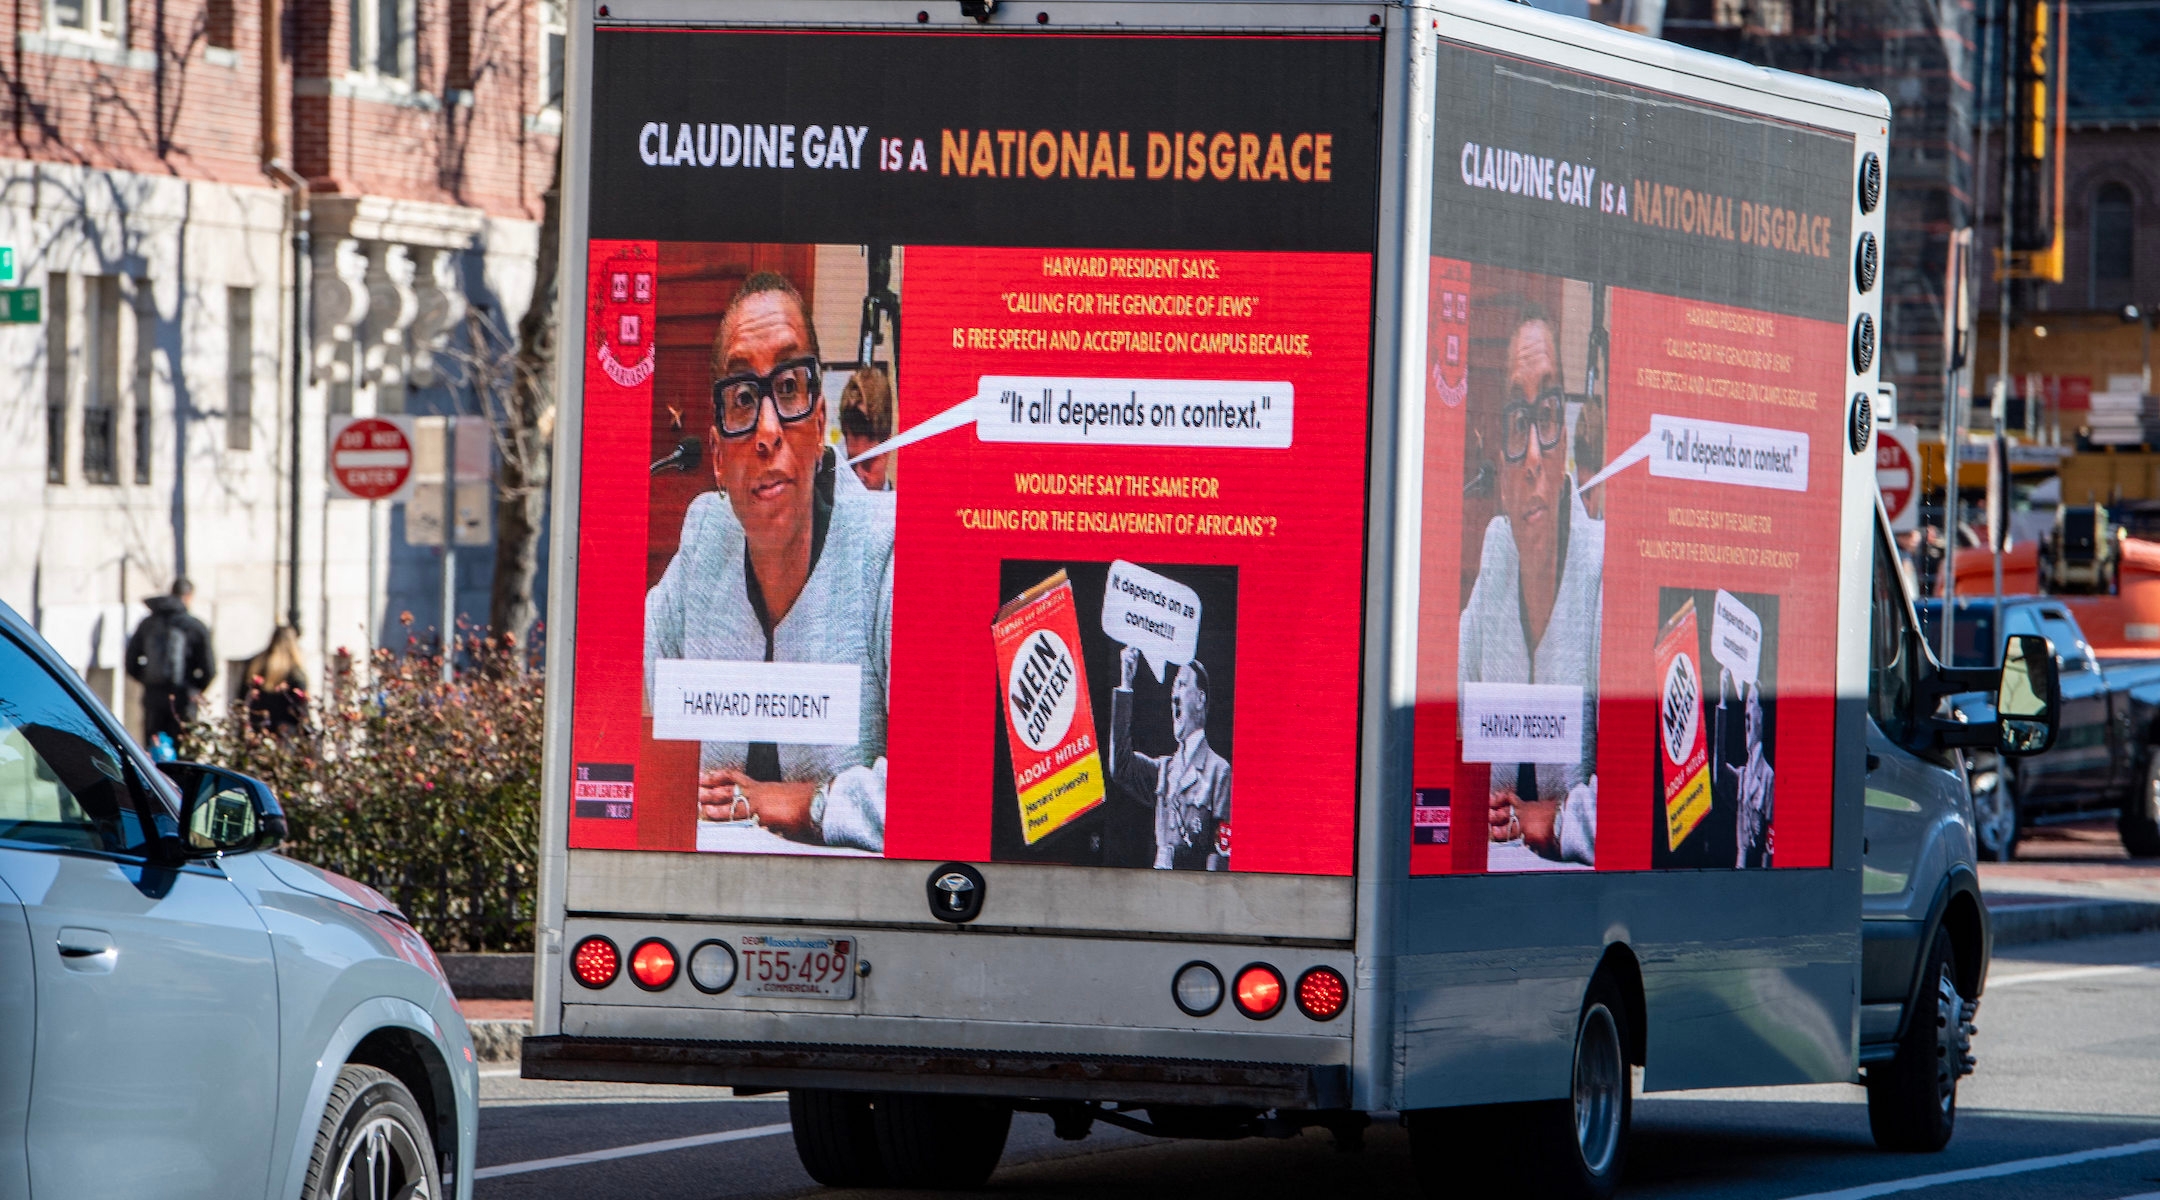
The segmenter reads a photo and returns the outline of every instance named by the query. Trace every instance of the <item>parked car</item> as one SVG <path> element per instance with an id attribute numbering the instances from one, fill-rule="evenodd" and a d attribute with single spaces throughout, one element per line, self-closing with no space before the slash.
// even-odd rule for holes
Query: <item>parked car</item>
<path id="1" fill-rule="evenodd" d="M 26 622 L 0 603 L 0 1197 L 278 1197 L 430 1200 L 469 1195 L 477 1122 L 477 1070 L 471 1041 L 435 954 L 392 903 L 368 887 L 275 854 L 286 824 L 277 799 L 263 783 L 210 765 L 152 762 Z"/>
<path id="2" fill-rule="evenodd" d="M 1974 798 L 1976 840 L 1983 859 L 2009 860 L 2024 828 L 2070 820 L 2115 817 L 2126 850 L 2134 857 L 2160 857 L 2160 756 L 2152 753 L 2160 734 L 2160 659 L 2102 657 L 2093 651 L 2069 606 L 2052 596 L 2004 597 L 1999 615 L 1992 596 L 1956 601 L 1951 666 L 1988 667 L 2003 637 L 2022 633 L 2048 636 L 2056 653 L 2063 703 L 2059 732 L 2051 750 L 2007 764 L 1987 751 L 1968 752 L 1966 764 Z M 1930 645 L 1940 648 L 1942 600 L 1929 598 L 1916 605 Z M 1952 698 L 1953 706 L 1971 721 L 1991 722 L 1990 696 L 1974 694 Z"/>

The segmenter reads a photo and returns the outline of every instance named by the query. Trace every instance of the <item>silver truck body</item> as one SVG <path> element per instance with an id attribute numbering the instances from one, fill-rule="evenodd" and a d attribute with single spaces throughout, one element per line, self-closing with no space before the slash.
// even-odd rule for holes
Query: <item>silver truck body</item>
<path id="1" fill-rule="evenodd" d="M 1514 4 L 1456 0 L 1439 4 L 1083 2 L 1050 6 L 1054 30 L 1382 32 L 1382 72 L 1362 630 L 1345 621 L 1340 636 L 1361 639 L 1355 871 L 1351 876 L 1216 874 L 979 862 L 988 890 L 982 918 L 960 926 L 932 919 L 923 897 L 928 863 L 569 849 L 570 741 L 581 458 L 581 372 L 563 370 L 555 488 L 547 780 L 536 982 L 537 1026 L 523 1068 L 530 1077 L 941 1092 L 1019 1098 L 1312 1110 L 1408 1110 L 1566 1096 L 1578 1010 L 1601 963 L 1638 987 L 1645 1089 L 1853 1081 L 1869 1050 L 1898 1036 L 1916 968 L 1911 949 L 1954 921 L 1982 970 L 1986 941 L 1959 778 L 1872 735 L 1866 714 L 1877 501 L 1866 459 L 1844 440 L 1815 446 L 1816 466 L 1838 482 L 1834 761 L 1827 865 L 1808 869 L 1412 877 L 1409 869 L 1428 322 L 1435 170 L 1451 170 L 1455 146 L 1435 150 L 1436 63 L 1454 49 L 1504 55 L 1768 121 L 1797 123 L 1851 139 L 1847 177 L 1887 155 L 1888 107 L 1880 96 L 1754 67 Z M 683 950 L 705 939 L 790 928 L 851 934 L 871 965 L 850 1001 L 755 999 L 678 987 L 647 993 L 625 977 L 594 991 L 568 977 L 569 948 L 597 933 L 624 947 L 657 935 Z M 919 8 L 949 31 L 950 3 L 829 0 L 814 7 L 768 0 L 611 0 L 605 19 L 576 4 L 570 32 L 564 246 L 564 295 L 586 296 L 591 71 L 596 26 L 917 29 Z M 1228 1005 L 1191 1017 L 1168 1002 L 1172 972 L 1198 958 L 1229 972 L 1265 960 L 1291 978 L 1324 964 L 1352 981 L 1349 1011 L 1325 1023 L 1291 1010 L 1257 1023 Z M 1848 265 L 1863 234 L 1881 239 L 1884 216 L 1854 203 L 1834 257 Z M 1848 271 L 1846 323 L 1881 320 L 1880 289 L 1861 294 Z M 1901 946 L 1902 980 L 1862 948 L 1879 923 Z M 1877 388 L 1848 358 L 1836 406 Z M 584 345 L 586 311 L 569 303 L 561 344 Z M 1028 23 L 1034 5 L 996 21 Z"/>

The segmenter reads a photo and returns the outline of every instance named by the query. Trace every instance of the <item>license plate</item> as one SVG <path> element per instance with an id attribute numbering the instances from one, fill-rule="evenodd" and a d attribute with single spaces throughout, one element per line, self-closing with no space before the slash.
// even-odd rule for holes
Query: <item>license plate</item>
<path id="1" fill-rule="evenodd" d="M 804 934 L 741 934 L 736 938 L 742 976 L 737 991 L 746 996 L 839 999 L 852 999 L 855 991 L 857 944 L 854 939 Z"/>

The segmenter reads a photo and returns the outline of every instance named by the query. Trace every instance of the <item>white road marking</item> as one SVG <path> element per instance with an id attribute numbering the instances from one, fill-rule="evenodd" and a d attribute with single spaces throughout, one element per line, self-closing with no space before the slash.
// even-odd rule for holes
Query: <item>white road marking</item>
<path id="1" fill-rule="evenodd" d="M 1992 977 L 1986 982 L 1989 989 L 2031 983 L 2058 982 L 2120 975 L 2160 969 L 2160 961 L 2146 963 L 2074 967 L 2018 973 L 1999 978 Z"/>
<path id="2" fill-rule="evenodd" d="M 1796 1197 L 1788 1200 L 1870 1200 L 1875 1197 L 1966 1182 L 2048 1170 L 2090 1162 L 2160 1151 L 2160 1137 L 2132 1143 L 2063 1154 L 2009 1161 L 1988 1166 L 1923 1175 Z"/>
<path id="3" fill-rule="evenodd" d="M 641 1143 L 576 1154 L 480 1168 L 474 1172 L 474 1180 L 479 1180 L 680 1150 L 730 1142 L 765 1138 L 789 1132 L 791 1127 L 786 1122 L 708 1134 Z"/>
<path id="4" fill-rule="evenodd" d="M 483 1069 L 478 1072 L 479 1078 L 492 1078 L 515 1077 L 521 1075 L 521 1067 L 497 1068 Z"/>

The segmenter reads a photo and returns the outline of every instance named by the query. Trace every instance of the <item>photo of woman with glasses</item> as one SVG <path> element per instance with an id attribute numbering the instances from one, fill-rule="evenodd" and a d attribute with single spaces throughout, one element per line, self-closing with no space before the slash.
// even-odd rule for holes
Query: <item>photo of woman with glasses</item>
<path id="1" fill-rule="evenodd" d="M 1568 762 L 1492 763 L 1488 801 L 1488 871 L 1545 870 L 1593 866 L 1596 830 L 1596 722 L 1603 593 L 1604 523 L 1585 510 L 1570 463 L 1571 401 L 1579 417 L 1586 398 L 1569 394 L 1562 345 L 1584 343 L 1583 330 L 1569 343 L 1559 319 L 1530 299 L 1473 294 L 1466 475 L 1492 504 L 1459 621 L 1458 683 L 1505 707 L 1508 685 L 1556 685 L 1581 689 L 1580 757 Z"/>
<path id="2" fill-rule="evenodd" d="M 655 661 L 668 659 L 845 664 L 861 668 L 858 740 L 846 745 L 706 742 L 701 745 L 696 784 L 700 825 L 766 832 L 724 848 L 787 853 L 790 846 L 881 853 L 884 847 L 886 722 L 893 594 L 894 496 L 867 490 L 831 444 L 823 364 L 811 306 L 785 275 L 762 269 L 745 277 L 720 317 L 710 350 L 710 406 L 682 418 L 686 434 L 704 425 L 703 448 L 715 490 L 700 493 L 688 506 L 673 559 L 647 596 L 644 658 L 649 698 Z"/>

